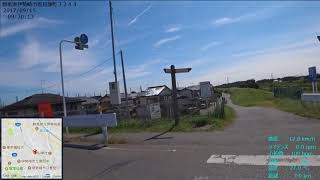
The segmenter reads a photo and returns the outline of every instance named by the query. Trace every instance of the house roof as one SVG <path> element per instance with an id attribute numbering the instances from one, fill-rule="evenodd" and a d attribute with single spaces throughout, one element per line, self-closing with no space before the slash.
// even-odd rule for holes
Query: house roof
<path id="1" fill-rule="evenodd" d="M 100 101 L 93 97 L 79 97 L 77 98 L 83 101 L 81 104 L 83 105 L 94 104 L 98 104 L 99 102 Z"/>
<path id="2" fill-rule="evenodd" d="M 160 95 L 163 91 L 163 90 L 168 89 L 171 91 L 167 86 L 163 85 L 162 86 L 158 86 L 148 87 L 147 90 L 143 91 L 141 94 L 141 96 L 156 96 Z"/>
<path id="3" fill-rule="evenodd" d="M 39 103 L 44 102 L 48 102 L 51 104 L 62 104 L 63 100 L 62 96 L 54 94 L 49 93 L 46 93 L 42 94 L 35 94 L 31 96 L 27 97 L 22 100 L 12 104 L 4 107 L 1 109 L 0 110 L 10 110 L 19 109 L 27 107 L 37 106 Z M 66 101 L 66 103 L 77 102 L 82 102 L 84 101 L 78 98 L 65 97 Z"/>
<path id="4" fill-rule="evenodd" d="M 139 95 L 136 93 L 128 93 L 128 99 L 133 99 L 137 97 Z M 125 93 L 120 93 L 120 96 L 122 99 L 125 98 Z"/>
<path id="5" fill-rule="evenodd" d="M 184 89 L 186 89 L 194 91 L 199 91 L 200 89 L 200 85 L 192 85 L 194 86 L 189 86 Z"/>
<path id="6" fill-rule="evenodd" d="M 100 96 L 92 96 L 89 98 L 97 99 L 95 100 L 99 100 L 103 97 L 99 95 Z"/>

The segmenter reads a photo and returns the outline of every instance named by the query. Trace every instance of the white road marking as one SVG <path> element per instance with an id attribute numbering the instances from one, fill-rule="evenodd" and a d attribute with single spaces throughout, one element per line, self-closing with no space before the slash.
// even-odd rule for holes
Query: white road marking
<path id="1" fill-rule="evenodd" d="M 286 155 L 280 156 L 260 155 L 212 155 L 207 161 L 207 163 L 222 164 L 226 164 L 247 165 L 268 165 L 287 166 L 320 166 L 320 155 L 306 156 L 296 156 Z M 272 160 L 277 159 L 277 162 L 276 162 Z"/>
<path id="2" fill-rule="evenodd" d="M 207 176 L 200 176 L 198 177 L 199 176 L 193 178 L 195 179 L 192 180 L 209 180 L 209 177 Z"/>
<path id="3" fill-rule="evenodd" d="M 174 149 L 145 149 L 129 148 L 115 148 L 109 147 L 105 147 L 102 149 L 110 150 L 114 150 L 129 151 L 155 151 L 170 152 L 175 152 L 178 150 Z"/>

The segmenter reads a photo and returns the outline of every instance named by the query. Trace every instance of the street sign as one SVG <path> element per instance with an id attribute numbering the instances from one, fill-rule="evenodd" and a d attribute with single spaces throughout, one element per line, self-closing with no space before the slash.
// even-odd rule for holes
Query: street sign
<path id="1" fill-rule="evenodd" d="M 309 67 L 309 80 L 313 82 L 316 82 L 317 76 L 316 69 L 315 65 L 314 67 Z"/>
<path id="2" fill-rule="evenodd" d="M 185 73 L 191 71 L 191 68 L 178 68 L 180 69 L 175 69 L 175 73 Z M 167 73 L 171 73 L 171 69 L 164 69 L 164 72 Z"/>
<path id="3" fill-rule="evenodd" d="M 81 34 L 80 37 L 80 41 L 83 45 L 84 44 L 88 43 L 88 38 L 86 34 Z"/>
<path id="4" fill-rule="evenodd" d="M 172 88 L 173 93 L 172 94 L 173 104 L 172 102 L 173 114 L 174 112 L 175 125 L 176 127 L 179 123 L 179 119 L 178 104 L 177 96 L 176 79 L 176 73 L 186 73 L 191 71 L 191 68 L 182 68 L 176 69 L 174 65 L 172 65 L 171 64 L 170 69 L 166 69 L 165 67 L 164 71 L 165 73 L 169 73 L 171 74 Z"/>

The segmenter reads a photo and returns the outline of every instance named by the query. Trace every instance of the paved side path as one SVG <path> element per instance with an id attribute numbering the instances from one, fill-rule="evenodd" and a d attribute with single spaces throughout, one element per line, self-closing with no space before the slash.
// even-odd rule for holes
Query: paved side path
<path id="1" fill-rule="evenodd" d="M 213 155 L 235 155 L 245 157 L 240 155 L 267 155 L 268 151 L 268 146 L 267 137 L 271 135 L 278 135 L 282 144 L 288 144 L 290 152 L 294 150 L 295 144 L 288 142 L 289 136 L 312 136 L 316 138 L 316 142 L 312 143 L 320 149 L 320 120 L 305 118 L 271 108 L 253 107 L 243 107 L 232 104 L 228 96 L 226 96 L 229 105 L 236 111 L 237 117 L 234 123 L 223 131 L 186 133 L 169 133 L 162 139 L 147 141 L 142 141 L 156 133 L 132 133 L 116 135 L 128 138 L 129 143 L 124 145 L 112 145 L 108 148 L 92 151 L 82 150 L 67 148 L 64 149 L 64 167 L 65 179 L 147 179 L 170 179 L 174 180 L 178 179 L 203 180 L 250 179 L 267 179 L 267 166 L 255 165 L 244 165 L 217 163 L 207 163 L 207 160 Z M 294 172 L 289 170 L 289 167 L 279 167 L 279 171 L 280 179 L 294 179 Z M 320 167 L 314 166 L 306 173 L 311 175 L 310 179 L 320 179 Z M 315 154 L 320 154 L 319 149 L 311 151 Z M 288 151 L 285 155 L 289 155 Z"/>

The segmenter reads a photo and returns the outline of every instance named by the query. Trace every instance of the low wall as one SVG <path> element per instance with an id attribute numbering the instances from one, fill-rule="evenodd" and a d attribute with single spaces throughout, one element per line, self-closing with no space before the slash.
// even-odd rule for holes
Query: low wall
<path id="1" fill-rule="evenodd" d="M 320 103 L 320 93 L 303 93 L 301 96 L 301 100 L 307 102 L 316 102 Z"/>

